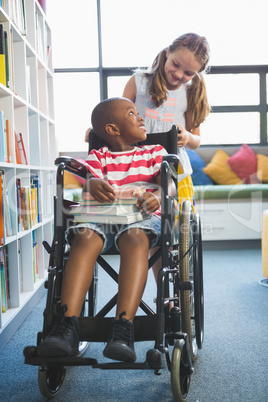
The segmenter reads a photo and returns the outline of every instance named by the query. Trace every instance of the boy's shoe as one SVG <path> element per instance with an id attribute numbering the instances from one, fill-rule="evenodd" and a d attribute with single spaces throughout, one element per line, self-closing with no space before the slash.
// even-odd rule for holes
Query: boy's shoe
<path id="1" fill-rule="evenodd" d="M 134 348 L 134 324 L 128 320 L 121 317 L 126 314 L 124 312 L 120 314 L 119 320 L 115 320 L 113 323 L 112 332 L 110 339 L 107 344 L 103 352 L 103 355 L 108 358 L 125 362 L 133 362 L 136 360 L 136 356 Z"/>
<path id="2" fill-rule="evenodd" d="M 37 355 L 44 357 L 69 356 L 73 356 L 78 354 L 79 335 L 79 331 L 78 318 L 74 316 L 72 317 L 67 317 L 63 315 L 67 310 L 67 306 L 63 306 L 55 324 L 50 332 L 44 340 L 38 345 L 37 350 Z"/>

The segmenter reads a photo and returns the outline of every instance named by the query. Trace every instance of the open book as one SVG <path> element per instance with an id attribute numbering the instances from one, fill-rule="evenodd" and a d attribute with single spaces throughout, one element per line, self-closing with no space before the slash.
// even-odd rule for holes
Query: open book
<path id="1" fill-rule="evenodd" d="M 146 191 L 146 187 L 144 186 L 130 186 L 126 185 L 118 188 L 114 188 L 115 195 L 116 199 L 129 199 L 138 198 L 142 196 Z M 94 200 L 94 199 L 90 193 L 84 193 L 83 195 L 83 199 L 86 200 Z"/>

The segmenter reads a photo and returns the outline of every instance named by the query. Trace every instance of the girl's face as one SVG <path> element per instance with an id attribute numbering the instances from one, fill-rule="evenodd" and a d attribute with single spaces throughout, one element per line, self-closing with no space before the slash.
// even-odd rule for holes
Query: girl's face
<path id="1" fill-rule="evenodd" d="M 180 85 L 189 81 L 199 72 L 202 66 L 197 60 L 192 52 L 185 48 L 181 48 L 172 53 L 168 49 L 166 52 L 166 62 L 164 68 L 165 77 L 168 90 L 174 90 L 180 87 Z"/>

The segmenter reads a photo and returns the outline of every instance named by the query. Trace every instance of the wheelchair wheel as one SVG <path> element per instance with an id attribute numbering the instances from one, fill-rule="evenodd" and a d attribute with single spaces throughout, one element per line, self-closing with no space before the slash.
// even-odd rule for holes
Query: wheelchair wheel
<path id="1" fill-rule="evenodd" d="M 171 383 L 172 391 L 174 398 L 176 402 L 181 402 L 186 401 L 188 394 L 190 386 L 190 382 L 191 376 L 185 372 L 185 365 L 184 361 L 185 349 L 185 344 L 184 340 L 176 340 L 173 351 L 172 355 L 171 368 Z"/>
<path id="2" fill-rule="evenodd" d="M 179 240 L 180 248 L 180 278 L 182 282 L 191 282 L 192 288 L 191 290 L 185 290 L 181 292 L 181 303 L 182 325 L 182 331 L 187 333 L 189 341 L 192 361 L 196 360 L 198 348 L 196 336 L 195 313 L 195 292 L 194 272 L 195 268 L 194 259 L 194 247 L 192 247 L 194 240 L 193 231 L 191 227 L 192 211 L 192 207 L 190 201 L 185 201 L 182 206 L 182 211 L 180 217 L 180 242 Z"/>
<path id="3" fill-rule="evenodd" d="M 66 371 L 67 370 L 63 367 L 39 367 L 38 372 L 38 381 L 39 389 L 41 393 L 45 398 L 50 399 L 54 398 L 59 392 L 63 383 L 65 377 Z"/>
<path id="4" fill-rule="evenodd" d="M 90 311 L 89 302 L 90 298 L 89 295 L 89 291 L 88 291 L 85 298 L 82 308 L 80 316 L 83 317 L 89 317 Z M 85 341 L 80 341 L 79 344 L 78 348 L 79 352 L 78 351 L 78 356 L 81 357 L 84 355 L 87 350 L 89 346 L 89 342 Z"/>
<path id="5" fill-rule="evenodd" d="M 203 280 L 203 266 L 202 243 L 201 226 L 199 214 L 195 214 L 194 220 L 193 231 L 193 238 L 195 244 L 193 252 L 194 268 L 194 306 L 195 320 L 196 340 L 198 348 L 201 349 L 204 337 L 204 303 Z"/>

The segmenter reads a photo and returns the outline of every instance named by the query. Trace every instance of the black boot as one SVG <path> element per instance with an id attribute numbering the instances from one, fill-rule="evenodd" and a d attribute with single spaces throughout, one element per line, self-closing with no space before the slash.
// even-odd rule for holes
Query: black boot
<path id="1" fill-rule="evenodd" d="M 63 356 L 73 356 L 78 354 L 79 335 L 79 331 L 78 318 L 75 316 L 71 317 L 67 317 L 63 314 L 67 311 L 67 306 L 62 306 L 61 311 L 52 329 L 45 339 L 38 345 L 37 350 L 37 354 L 40 356 L 50 357 Z"/>
<path id="2" fill-rule="evenodd" d="M 134 327 L 133 322 L 131 322 L 126 319 L 122 318 L 126 313 L 124 312 L 119 315 L 119 320 L 115 320 L 113 323 L 112 332 L 109 340 L 103 352 L 103 355 L 111 359 L 127 362 L 133 362 L 136 360 L 136 356 L 134 348 Z"/>

